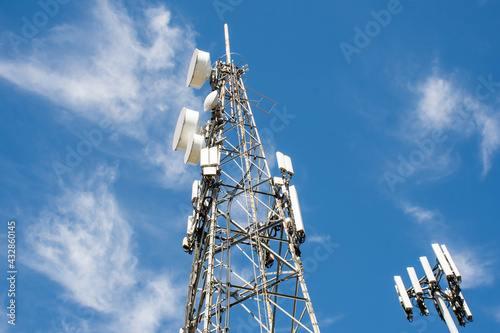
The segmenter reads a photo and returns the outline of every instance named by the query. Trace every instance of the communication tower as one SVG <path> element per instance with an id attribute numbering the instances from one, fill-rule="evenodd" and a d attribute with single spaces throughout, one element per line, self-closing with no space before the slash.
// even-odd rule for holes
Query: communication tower
<path id="1" fill-rule="evenodd" d="M 431 300 L 434 304 L 439 316 L 447 325 L 451 333 L 458 333 L 458 330 L 447 308 L 451 308 L 460 326 L 465 326 L 467 322 L 473 322 L 472 314 L 463 296 L 459 285 L 462 280 L 461 275 L 446 246 L 437 244 L 431 244 L 436 257 L 436 265 L 431 267 L 428 260 L 425 256 L 419 258 L 426 275 L 419 280 L 414 267 L 407 267 L 407 271 L 409 275 L 412 285 L 407 291 L 400 276 L 395 276 L 395 288 L 399 298 L 400 303 L 404 310 L 407 318 L 410 322 L 413 320 L 413 304 L 411 300 L 414 300 L 422 316 L 426 316 L 430 313 L 425 303 L 426 299 Z M 440 284 L 443 278 L 447 283 L 446 291 Z"/>
<path id="2" fill-rule="evenodd" d="M 184 322 L 181 333 L 208 332 L 273 332 L 283 331 L 320 333 L 304 277 L 303 265 L 300 256 L 300 246 L 306 239 L 296 188 L 289 184 L 294 173 L 290 157 L 277 152 L 277 162 L 282 175 L 276 178 L 271 175 L 252 111 L 244 81 L 247 65 L 236 65 L 231 58 L 227 24 L 225 28 L 226 54 L 212 65 L 209 53 L 195 49 L 188 72 L 187 85 L 199 89 L 208 80 L 212 90 L 205 100 L 204 109 L 210 112 L 210 120 L 201 127 L 199 112 L 183 108 L 174 133 L 173 150 L 185 151 L 184 161 L 188 164 L 201 166 L 201 180 L 194 180 L 191 199 L 194 212 L 187 219 L 187 234 L 182 243 L 183 249 L 193 255 Z"/>

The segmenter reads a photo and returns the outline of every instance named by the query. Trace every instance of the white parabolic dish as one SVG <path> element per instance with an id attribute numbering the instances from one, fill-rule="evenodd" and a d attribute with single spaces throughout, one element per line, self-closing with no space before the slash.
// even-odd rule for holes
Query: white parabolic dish
<path id="1" fill-rule="evenodd" d="M 185 151 L 194 134 L 200 134 L 200 119 L 199 112 L 192 110 L 183 107 L 180 113 L 176 126 L 173 139 L 173 150 Z"/>
<path id="2" fill-rule="evenodd" d="M 204 111 L 207 111 L 212 109 L 217 105 L 218 99 L 217 100 L 218 95 L 218 91 L 216 90 L 214 90 L 207 96 L 204 102 Z"/>
<path id="3" fill-rule="evenodd" d="M 211 66 L 210 53 L 195 49 L 190 64 L 187 77 L 187 87 L 191 87 L 199 89 L 202 87 L 205 82 L 210 76 L 212 70 Z"/>

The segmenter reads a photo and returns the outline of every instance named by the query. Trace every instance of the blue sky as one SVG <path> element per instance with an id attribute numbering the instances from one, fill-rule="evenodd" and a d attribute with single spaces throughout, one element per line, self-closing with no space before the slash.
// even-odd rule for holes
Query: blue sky
<path id="1" fill-rule="evenodd" d="M 279 103 L 270 115 L 253 110 L 273 169 L 278 176 L 273 153 L 277 149 L 292 157 L 308 239 L 302 248 L 310 294 L 323 332 L 447 332 L 430 303 L 431 316 L 407 323 L 394 291 L 393 275 L 401 275 L 408 286 L 406 266 L 416 266 L 418 276 L 424 274 L 417 257 L 426 255 L 433 260 L 431 242 L 446 243 L 463 275 L 462 289 L 476 320 L 460 331 L 493 332 L 500 329 L 499 267 L 500 219 L 500 80 L 499 1 L 482 0 L 454 1 L 314 1 L 116 1 L 31 1 L 3 3 L 0 9 L 0 50 L 1 143 L 0 148 L 1 210 L 0 248 L 7 249 L 7 220 L 17 220 L 17 327 L 6 324 L 7 281 L 0 282 L 1 308 L 0 332 L 176 332 L 181 325 L 191 258 L 181 250 L 192 180 L 199 178 L 199 167 L 184 166 L 183 155 L 170 149 L 174 126 L 182 106 L 200 110 L 210 87 L 195 90 L 184 87 L 188 63 L 195 47 L 210 52 L 214 61 L 224 54 L 223 23 L 229 23 L 232 51 L 240 54 L 249 66 L 247 85 Z M 7 250 L 3 250 L 1 267 L 6 276 Z"/>

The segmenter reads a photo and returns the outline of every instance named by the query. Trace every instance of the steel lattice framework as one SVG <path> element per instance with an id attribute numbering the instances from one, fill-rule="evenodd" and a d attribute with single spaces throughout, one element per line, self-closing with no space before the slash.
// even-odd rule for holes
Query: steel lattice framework
<path id="1" fill-rule="evenodd" d="M 212 68 L 210 82 L 213 91 L 217 91 L 217 103 L 211 110 L 211 120 L 201 128 L 205 147 L 217 149 L 219 162 L 215 167 L 216 173 L 206 172 L 202 166 L 202 178 L 193 199 L 192 231 L 184 245 L 186 251 L 192 253 L 193 259 L 183 327 L 180 331 L 185 333 L 200 332 L 244 332 L 274 332 L 288 330 L 292 332 L 320 332 L 304 278 L 303 266 L 300 257 L 300 244 L 306 236 L 297 232 L 294 213 L 300 214 L 299 208 L 292 207 L 290 192 L 291 173 L 283 171 L 281 177 L 272 177 L 259 135 L 244 82 L 247 66 L 238 66 L 231 61 L 226 27 L 226 62 L 218 60 Z"/>

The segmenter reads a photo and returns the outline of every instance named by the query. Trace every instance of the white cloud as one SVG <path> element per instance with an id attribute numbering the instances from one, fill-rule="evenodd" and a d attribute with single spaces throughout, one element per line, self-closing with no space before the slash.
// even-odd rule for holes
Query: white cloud
<path id="1" fill-rule="evenodd" d="M 151 165 L 158 169 L 156 178 L 160 180 L 165 187 L 173 188 L 177 188 L 191 180 L 199 178 L 195 173 L 198 170 L 192 167 L 186 167 L 184 163 L 184 153 L 177 151 L 172 151 L 169 146 L 165 149 L 166 143 L 163 144 L 155 142 L 151 142 L 144 148 L 144 153 L 146 157 L 145 163 Z"/>
<path id="2" fill-rule="evenodd" d="M 92 324 L 94 330 L 96 325 L 106 326 L 102 331 L 117 332 L 154 332 L 168 319 L 176 321 L 183 312 L 180 302 L 184 293 L 173 285 L 170 277 L 164 273 L 145 271 L 137 268 L 137 258 L 133 255 L 132 230 L 120 212 L 120 208 L 109 188 L 109 182 L 114 181 L 115 169 L 102 167 L 87 181 L 81 182 L 73 189 L 66 189 L 63 195 L 41 213 L 37 223 L 30 227 L 28 241 L 32 249 L 32 254 L 26 263 L 30 267 L 44 274 L 62 286 L 67 291 L 67 296 L 75 302 L 98 312 L 112 317 L 115 324 L 109 327 L 105 324 Z"/>
<path id="3" fill-rule="evenodd" d="M 416 219 L 419 223 L 430 222 L 434 222 L 440 215 L 439 213 L 435 211 L 431 211 L 415 205 L 410 204 L 410 203 L 405 202 L 401 204 L 403 209 L 404 213 L 411 216 Z"/>
<path id="4" fill-rule="evenodd" d="M 439 77 L 431 76 L 424 83 L 419 86 L 418 91 L 420 92 L 421 96 L 418 106 L 419 117 L 426 126 L 440 128 L 448 125 L 451 120 L 451 116 L 458 104 L 461 100 L 459 92 L 455 90 L 451 83 Z"/>
<path id="5" fill-rule="evenodd" d="M 456 251 L 450 248 L 450 252 L 462 276 L 463 283 L 462 281 L 461 288 L 468 289 L 493 285 L 494 279 L 492 271 L 491 272 L 492 261 L 483 255 L 478 254 L 477 252 L 471 249 L 464 249 L 460 251 Z"/>
<path id="6" fill-rule="evenodd" d="M 328 242 L 330 242 L 330 238 L 331 239 L 330 235 L 312 235 L 307 238 L 308 242 L 318 243 L 320 244 Z"/>
<path id="7" fill-rule="evenodd" d="M 141 118 L 143 112 L 151 111 L 147 107 L 162 108 L 178 105 L 178 101 L 191 97 L 192 92 L 182 85 L 184 77 L 176 68 L 180 61 L 189 59 L 188 55 L 194 47 L 193 36 L 190 31 L 170 26 L 170 13 L 163 8 L 146 8 L 146 22 L 133 21 L 127 14 L 125 9 L 108 1 L 94 1 L 93 6 L 93 16 L 77 26 L 63 25 L 53 28 L 49 36 L 32 42 L 35 46 L 30 55 L 20 56 L 14 60 L 0 59 L 0 76 L 24 89 L 32 91 L 76 112 L 81 116 L 93 119 L 105 116 L 119 122 L 128 123 L 136 121 Z M 155 74 L 159 74 L 152 86 L 145 87 L 144 80 Z M 145 36 L 145 40 L 138 39 L 140 33 Z M 142 91 L 146 88 L 153 92 Z"/>
<path id="8" fill-rule="evenodd" d="M 194 94 L 194 90 L 185 87 L 187 66 L 194 48 L 194 32 L 186 26 L 174 26 L 171 22 L 171 14 L 163 7 L 147 7 L 132 17 L 118 1 L 96 0 L 80 6 L 87 6 L 78 21 L 59 25 L 46 32 L 46 36 L 32 40 L 29 49 L 13 58 L 0 57 L 0 77 L 23 89 L 39 95 L 51 101 L 57 106 L 66 110 L 70 120 L 84 118 L 97 123 L 104 119 L 110 119 L 115 127 L 115 146 L 130 146 L 125 157 L 146 168 L 152 167 L 172 171 L 174 166 L 184 169 L 184 165 L 178 165 L 178 159 L 171 156 L 170 140 L 179 111 L 184 106 L 194 108 L 202 103 Z M 179 177 L 189 175 L 186 171 L 156 173 L 164 186 L 172 188 L 179 184 Z M 130 139 L 140 145 L 130 145 L 123 143 Z"/>
<path id="9" fill-rule="evenodd" d="M 320 326 L 322 327 L 326 327 L 337 322 L 342 319 L 346 317 L 344 314 L 340 314 L 335 316 L 326 318 L 321 320 L 320 322 Z"/>
<path id="10" fill-rule="evenodd" d="M 449 147 L 453 147 L 454 144 L 476 135 L 481 136 L 481 144 L 479 149 L 483 165 L 483 177 L 487 174 L 492 165 L 492 157 L 500 149 L 500 124 L 498 111 L 487 105 L 472 94 L 461 88 L 454 78 L 436 74 L 432 74 L 418 84 L 415 90 L 418 97 L 416 105 L 416 110 L 409 118 L 409 126 L 403 130 L 402 135 L 407 137 L 413 143 L 418 140 L 433 138 L 432 132 L 436 130 L 442 130 L 444 142 L 435 142 L 436 149 L 429 158 L 421 169 L 426 169 L 439 175 L 431 177 L 433 179 L 443 177 L 450 174 L 456 169 L 460 159 L 454 158 Z"/>
<path id="11" fill-rule="evenodd" d="M 483 162 L 483 175 L 486 175 L 490 169 L 492 164 L 491 160 L 493 154 L 497 152 L 500 147 L 500 123 L 498 119 L 492 116 L 488 116 L 481 114 L 476 117 L 477 121 L 482 129 L 481 131 L 482 137 L 481 147 L 481 151 Z"/>

